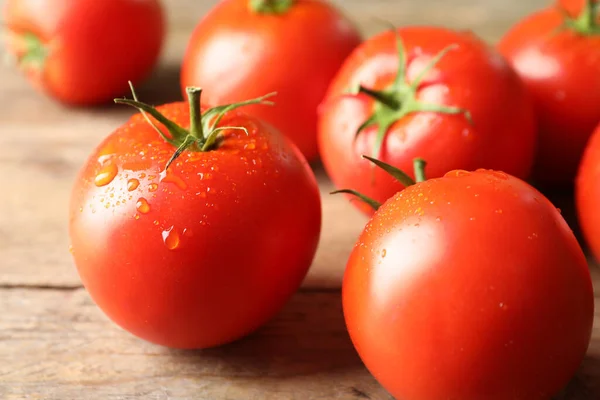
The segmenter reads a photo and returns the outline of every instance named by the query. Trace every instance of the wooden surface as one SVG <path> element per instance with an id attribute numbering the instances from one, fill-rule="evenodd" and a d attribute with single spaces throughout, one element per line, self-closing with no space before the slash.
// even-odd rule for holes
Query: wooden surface
<path id="1" fill-rule="evenodd" d="M 317 257 L 303 288 L 277 318 L 251 337 L 219 349 L 195 352 L 172 351 L 142 342 L 116 327 L 94 306 L 80 283 L 68 252 L 67 221 L 67 201 L 74 175 L 91 149 L 108 133 L 126 120 L 132 111 L 126 107 L 109 106 L 92 109 L 68 109 L 36 94 L 14 70 L 0 65 L 0 399 L 96 400 L 157 399 L 313 400 L 363 399 L 384 400 L 390 398 L 361 365 L 345 331 L 338 290 L 346 258 L 365 221 L 343 198 L 326 195 L 331 187 L 321 170 L 317 170 L 324 195 L 324 231 Z M 397 25 L 431 23 L 473 30 L 487 40 L 495 41 L 509 25 L 523 15 L 547 2 L 540 0 L 509 2 L 502 0 L 337 0 L 368 36 L 383 29 L 377 17 L 385 19 Z M 178 80 L 179 63 L 192 27 L 214 1 L 190 0 L 166 0 L 170 32 L 160 66 L 150 81 L 139 92 L 149 102 L 160 103 L 179 99 Z M 576 399 L 600 399 L 600 328 L 598 324 L 586 362 L 563 398 Z M 594 279 L 600 286 L 600 278 L 594 269 Z"/>

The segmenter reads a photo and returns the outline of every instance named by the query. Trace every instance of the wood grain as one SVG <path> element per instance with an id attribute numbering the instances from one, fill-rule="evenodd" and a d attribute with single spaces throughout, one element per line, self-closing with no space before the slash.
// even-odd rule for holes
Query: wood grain
<path id="1" fill-rule="evenodd" d="M 5 290 L 0 297 L 0 309 L 4 311 L 0 323 L 0 382 L 0 399 L 78 400 L 83 399 L 221 399 L 266 400 L 274 399 L 323 400 L 368 398 L 384 400 L 391 399 L 365 370 L 355 352 L 345 330 L 338 292 L 307 292 L 297 294 L 274 321 L 249 338 L 221 348 L 204 351 L 173 351 L 143 342 L 122 331 L 104 317 L 82 289 L 69 290 Z"/>
<path id="2" fill-rule="evenodd" d="M 137 339 L 118 328 L 104 317 L 82 289 L 58 290 L 44 290 L 4 289 L 0 294 L 0 308 L 3 312 L 0 321 L 0 399 L 63 400 L 187 399 L 202 400 L 392 400 L 368 373 L 358 358 L 346 333 L 338 292 L 299 292 L 273 321 L 248 338 L 220 348 L 202 351 L 175 351 L 152 345 Z M 597 323 L 589 352 L 578 374 L 558 400 L 592 400 L 600 398 L 600 329 Z M 597 298 L 596 321 L 600 317 Z M 599 284 L 598 273 L 594 280 Z"/>

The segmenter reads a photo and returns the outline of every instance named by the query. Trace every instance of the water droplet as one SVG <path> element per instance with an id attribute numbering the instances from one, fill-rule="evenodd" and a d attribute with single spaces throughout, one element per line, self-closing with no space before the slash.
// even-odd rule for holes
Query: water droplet
<path id="1" fill-rule="evenodd" d="M 185 228 L 183 231 L 183 236 L 192 237 L 193 235 L 193 231 L 189 228 Z"/>
<path id="2" fill-rule="evenodd" d="M 455 170 L 447 173 L 446 176 L 451 177 L 462 177 L 471 175 L 471 172 L 464 170 Z"/>
<path id="3" fill-rule="evenodd" d="M 436 216 L 436 221 L 440 222 L 442 218 L 439 216 L 437 218 Z"/>
<path id="4" fill-rule="evenodd" d="M 170 250 L 174 250 L 178 248 L 180 244 L 180 238 L 178 233 L 176 229 L 175 230 L 173 226 L 172 227 L 168 229 L 163 231 L 162 234 L 163 241 L 166 247 Z"/>
<path id="5" fill-rule="evenodd" d="M 562 212 L 560 208 L 556 208 L 556 209 L 560 215 L 561 213 L 562 215 Z"/>
<path id="6" fill-rule="evenodd" d="M 179 176 L 174 173 L 171 169 L 168 169 L 160 173 L 160 182 L 171 183 L 175 184 L 179 189 L 183 190 L 187 189 L 187 185 L 183 179 Z"/>
<path id="7" fill-rule="evenodd" d="M 70 245 L 69 248 L 69 252 L 72 254 L 74 254 L 74 249 L 72 245 Z"/>
<path id="8" fill-rule="evenodd" d="M 129 179 L 127 186 L 128 191 L 132 191 L 138 188 L 139 184 L 140 184 L 139 180 L 135 179 Z"/>
<path id="9" fill-rule="evenodd" d="M 104 154 L 100 156 L 99 156 L 97 160 L 101 165 L 103 165 L 109 161 L 115 155 L 113 154 Z"/>
<path id="10" fill-rule="evenodd" d="M 113 181 L 116 176 L 118 172 L 118 168 L 115 164 L 111 163 L 104 166 L 95 177 L 95 186 L 101 187 L 109 184 Z"/>
<path id="11" fill-rule="evenodd" d="M 134 216 L 134 219 L 139 220 L 140 219 L 140 215 L 136 213 Z"/>
<path id="12" fill-rule="evenodd" d="M 256 148 L 256 144 L 253 142 L 249 142 L 251 143 L 248 143 L 244 145 L 244 149 L 249 150 L 254 150 Z"/>
<path id="13" fill-rule="evenodd" d="M 205 192 L 199 192 L 195 194 L 201 198 L 205 198 L 207 197 L 207 193 Z"/>
<path id="14" fill-rule="evenodd" d="M 490 170 L 489 172 L 488 170 L 488 174 L 493 176 L 499 179 L 503 180 L 507 180 L 509 176 L 505 173 L 501 171 L 494 171 Z"/>
<path id="15" fill-rule="evenodd" d="M 152 183 L 148 186 L 148 190 L 151 192 L 155 192 L 158 188 L 158 185 L 156 183 Z"/>
<path id="16" fill-rule="evenodd" d="M 383 249 L 382 252 L 381 256 L 383 257 L 381 258 L 385 258 L 387 253 L 386 249 Z"/>
<path id="17" fill-rule="evenodd" d="M 146 175 L 145 173 L 141 173 L 139 176 L 140 179 L 143 179 L 147 176 Z"/>
<path id="18" fill-rule="evenodd" d="M 149 212 L 150 210 L 150 206 L 148 202 L 145 198 L 141 198 L 137 201 L 136 206 L 136 208 L 140 213 L 145 214 Z"/>
<path id="19" fill-rule="evenodd" d="M 157 220 L 156 220 L 152 222 L 154 223 L 153 224 L 157 226 L 159 225 L 159 221 Z"/>
<path id="20" fill-rule="evenodd" d="M 502 214 L 503 212 L 503 210 L 501 209 L 497 209 L 494 211 L 498 214 Z"/>
<path id="21" fill-rule="evenodd" d="M 475 217 L 470 217 L 469 219 L 470 221 L 474 221 L 475 219 Z"/>

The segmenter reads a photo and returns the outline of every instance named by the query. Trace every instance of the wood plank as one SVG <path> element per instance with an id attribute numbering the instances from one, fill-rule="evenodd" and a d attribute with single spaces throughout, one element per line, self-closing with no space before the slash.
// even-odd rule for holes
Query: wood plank
<path id="1" fill-rule="evenodd" d="M 297 294 L 277 318 L 251 337 L 221 348 L 202 351 L 175 351 L 152 345 L 137 339 L 118 328 L 104 317 L 83 290 L 6 290 L 0 290 L 0 308 L 3 312 L 0 327 L 0 398 L 57 400 L 162 399 L 327 400 L 369 398 L 375 400 L 391 399 L 363 367 L 353 348 L 345 329 L 338 292 L 306 292 Z"/>
<path id="2" fill-rule="evenodd" d="M 367 371 L 354 351 L 345 329 L 338 291 L 297 293 L 280 315 L 253 335 L 230 345 L 203 351 L 176 351 L 149 344 L 132 336 L 116 327 L 94 305 L 84 290 L 44 290 L 0 289 L 0 308 L 3 312 L 0 327 L 0 399 L 59 400 L 94 400 L 181 399 L 212 400 L 219 399 L 242 400 L 392 400 Z M 596 324 L 587 358 L 560 400 L 588 400 L 600 398 L 600 324 Z M 600 299 L 596 298 L 596 322 L 600 322 Z M 597 271 L 594 280 L 600 284 Z"/>
<path id="3" fill-rule="evenodd" d="M 67 203 L 72 182 L 76 172 L 91 149 L 109 132 L 123 122 L 132 111 L 123 107 L 109 106 L 86 109 L 69 109 L 35 93 L 21 76 L 7 66 L 0 66 L 0 187 L 3 191 L 0 201 L 0 286 L 79 286 L 79 281 L 68 252 L 67 221 Z M 428 23 L 473 30 L 488 40 L 494 41 L 519 17 L 549 2 L 544 0 L 511 3 L 509 8 L 503 0 L 454 0 L 450 2 L 439 0 L 369 0 L 335 0 L 337 4 L 354 20 L 367 36 L 384 29 L 378 18 L 384 18 L 396 25 Z M 320 287 L 338 287 L 347 257 L 355 238 L 366 221 L 343 198 L 327 196 L 331 187 L 321 170 L 320 175 L 325 213 L 321 245 L 305 285 Z M 165 0 L 170 30 L 160 66 L 152 78 L 140 90 L 142 98 L 156 104 L 179 99 L 178 78 L 179 65 L 189 36 L 195 24 L 216 0 Z M 0 0 L 1 9 L 5 0 Z"/>

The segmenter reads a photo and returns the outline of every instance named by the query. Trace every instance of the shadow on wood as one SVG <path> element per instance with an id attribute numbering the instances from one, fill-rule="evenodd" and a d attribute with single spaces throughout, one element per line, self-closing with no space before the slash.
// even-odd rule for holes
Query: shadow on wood
<path id="1" fill-rule="evenodd" d="M 341 372 L 347 370 L 365 369 L 354 349 L 346 330 L 342 310 L 340 292 L 334 291 L 321 293 L 317 292 L 305 292 L 295 296 L 276 318 L 253 334 L 241 340 L 218 348 L 195 351 L 185 351 L 175 350 L 169 351 L 174 362 L 206 364 L 214 363 L 231 370 L 232 374 L 242 373 L 248 375 L 267 375 L 273 377 L 286 377 L 316 374 L 329 371 Z"/>

